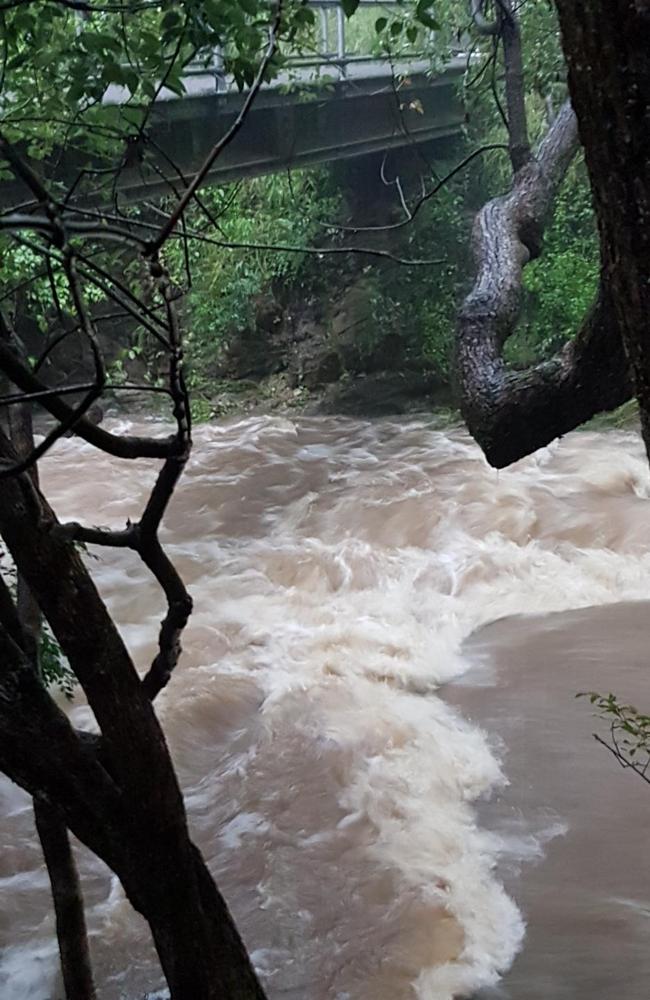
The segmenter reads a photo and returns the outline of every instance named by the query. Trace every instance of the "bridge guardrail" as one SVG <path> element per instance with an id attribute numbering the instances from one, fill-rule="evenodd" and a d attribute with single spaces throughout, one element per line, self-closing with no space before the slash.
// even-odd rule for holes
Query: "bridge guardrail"
<path id="1" fill-rule="evenodd" d="M 313 54 L 299 53 L 289 59 L 287 74 L 283 74 L 283 82 L 289 82 L 293 73 L 294 82 L 302 83 L 315 82 L 332 73 L 341 81 L 360 75 L 358 71 L 363 65 L 383 63 L 385 67 L 391 60 L 377 51 L 360 51 L 366 41 L 375 39 L 376 35 L 374 24 L 378 17 L 391 10 L 404 10 L 404 5 L 392 0 L 360 0 L 358 11 L 352 21 L 346 18 L 340 0 L 308 0 L 308 5 L 317 12 L 314 34 Z M 233 90 L 233 82 L 227 78 L 223 50 L 214 49 L 211 60 L 194 63 L 186 68 L 184 77 L 213 77 L 217 92 Z M 396 60 L 401 67 L 416 61 L 418 71 L 424 71 L 426 51 L 422 45 L 402 48 Z M 420 37 L 435 41 L 435 32 L 421 28 Z"/>

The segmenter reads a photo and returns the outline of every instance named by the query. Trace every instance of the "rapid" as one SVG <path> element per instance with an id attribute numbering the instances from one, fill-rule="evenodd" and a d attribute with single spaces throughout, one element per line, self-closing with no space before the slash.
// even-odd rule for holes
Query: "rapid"
<path id="1" fill-rule="evenodd" d="M 465 432 L 424 419 L 362 420 L 255 416 L 200 426 L 193 456 L 165 521 L 163 539 L 196 600 L 181 662 L 158 707 L 186 797 L 191 829 L 234 913 L 271 1000 L 445 1000 L 467 996 L 536 1000 L 646 999 L 650 962 L 650 882 L 643 834 L 650 810 L 650 789 L 622 770 L 591 737 L 598 725 L 578 690 L 614 690 L 650 710 L 647 655 L 650 646 L 650 474 L 640 438 L 632 431 L 578 432 L 497 474 Z M 5 1000 L 58 1000 L 61 994 L 48 888 L 26 795 L 3 778 L 0 784 L 0 996 Z M 139 1000 L 164 986 L 145 924 L 131 909 L 107 869 L 80 847 L 79 856 L 101 1000 Z M 117 527 L 138 515 L 157 468 L 112 460 L 75 439 L 65 439 L 41 465 L 44 490 L 61 518 Z M 87 563 L 140 668 L 151 660 L 163 607 L 159 591 L 133 552 L 93 549 Z M 90 712 L 78 696 L 69 710 L 77 725 L 92 726 Z"/>

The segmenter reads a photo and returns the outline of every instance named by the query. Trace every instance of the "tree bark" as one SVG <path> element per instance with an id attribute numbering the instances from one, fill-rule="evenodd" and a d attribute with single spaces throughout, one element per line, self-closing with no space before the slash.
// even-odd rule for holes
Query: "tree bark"
<path id="1" fill-rule="evenodd" d="M 531 147 L 528 132 L 528 124 L 525 103 L 525 94 L 523 61 L 519 21 L 511 0 L 500 0 L 497 6 L 498 18 L 498 28 L 504 51 L 505 84 L 510 156 L 514 172 L 521 169 L 531 158 Z"/>
<path id="2" fill-rule="evenodd" d="M 55 913 L 57 934 L 66 1000 L 95 1000 L 96 994 L 94 986 L 81 889 L 67 829 L 57 810 L 41 797 L 34 798 L 34 810 L 36 825 L 49 875 Z"/>
<path id="3" fill-rule="evenodd" d="M 640 409 L 643 437 L 650 457 L 650 341 L 647 330 L 650 313 L 650 154 L 649 131 L 650 95 L 650 4 L 643 0 L 556 0 L 562 31 L 562 41 L 569 68 L 569 84 L 590 177 L 599 226 L 603 282 L 607 287 L 629 364 Z"/>
<path id="4" fill-rule="evenodd" d="M 602 283 L 599 295 L 576 338 L 550 359 L 523 372 L 510 371 L 502 357 L 504 343 L 515 330 L 520 310 L 523 267 L 540 253 L 544 228 L 558 190 L 577 149 L 576 118 L 568 101 L 561 110 L 533 158 L 516 174 L 511 192 L 488 203 L 479 213 L 474 223 L 473 246 L 477 270 L 475 283 L 459 312 L 457 340 L 457 376 L 461 391 L 461 408 L 469 429 L 494 467 L 503 467 L 541 447 L 604 410 L 612 410 L 630 398 L 632 388 L 619 330 L 619 321 L 606 283 Z"/>

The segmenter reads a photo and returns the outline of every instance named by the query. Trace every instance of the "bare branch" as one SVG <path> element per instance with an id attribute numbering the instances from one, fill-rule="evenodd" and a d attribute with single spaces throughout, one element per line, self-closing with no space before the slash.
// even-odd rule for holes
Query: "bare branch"
<path id="1" fill-rule="evenodd" d="M 410 217 L 393 224 L 373 226 L 356 227 L 344 226 L 327 222 L 323 224 L 329 228 L 354 234 L 369 232 L 380 232 L 398 230 L 410 225 L 424 204 L 440 192 L 455 177 L 465 169 L 477 158 L 493 151 L 506 151 L 510 148 L 505 143 L 490 143 L 477 148 L 461 160 L 410 208 Z M 362 250 L 357 252 L 371 253 L 371 250 Z"/>
<path id="2" fill-rule="evenodd" d="M 136 550 L 138 545 L 138 534 L 136 525 L 128 524 L 124 530 L 120 531 L 85 526 L 77 522 L 68 522 L 52 525 L 51 532 L 53 537 L 108 547 L 130 548 Z"/>
<path id="3" fill-rule="evenodd" d="M 631 769 L 640 777 L 645 781 L 650 784 L 650 777 L 647 773 L 647 763 L 641 766 L 628 758 L 622 753 L 616 745 L 612 746 L 595 732 L 593 735 L 595 740 L 604 747 L 612 754 L 623 769 Z"/>
<path id="4" fill-rule="evenodd" d="M 42 404 L 56 419 L 63 422 L 70 421 L 70 427 L 74 426 L 74 433 L 96 447 L 116 457 L 127 459 L 146 458 L 165 458 L 173 451 L 175 440 L 173 436 L 160 439 L 146 437 L 123 435 L 115 435 L 96 425 L 84 417 L 73 417 L 74 411 L 58 397 L 49 395 L 50 387 L 46 385 L 31 372 L 18 358 L 4 340 L 0 338 L 0 367 L 18 387 L 28 393 L 44 393 Z M 0 312 L 0 330 L 6 321 Z"/>
<path id="5" fill-rule="evenodd" d="M 142 682 L 146 694 L 153 700 L 162 688 L 167 684 L 178 661 L 181 651 L 180 639 L 192 610 L 192 600 L 180 576 L 156 538 L 139 551 L 142 558 L 164 591 L 168 605 L 168 611 L 161 625 L 159 636 L 159 651 Z"/>

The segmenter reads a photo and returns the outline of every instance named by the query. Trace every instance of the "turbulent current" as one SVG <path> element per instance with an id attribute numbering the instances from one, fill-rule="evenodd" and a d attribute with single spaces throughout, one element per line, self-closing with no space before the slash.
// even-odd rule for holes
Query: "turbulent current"
<path id="1" fill-rule="evenodd" d="M 650 789 L 622 770 L 591 736 L 599 724 L 576 691 L 612 689 L 650 709 L 647 653 L 650 648 L 650 476 L 639 437 L 631 432 L 576 433 L 497 475 L 463 431 L 438 429 L 431 421 L 254 418 L 199 427 L 193 458 L 165 522 L 164 540 L 196 599 L 180 666 L 158 705 L 185 794 L 192 832 L 227 898 L 272 1000 L 444 1000 L 464 996 L 543 1000 L 646 1000 L 650 969 L 650 882 L 644 838 L 650 812 Z M 0 995 L 7 1000 L 48 1000 L 61 997 L 47 880 L 35 840 L 29 801 L 14 785 L 0 784 Z M 106 869 L 81 848 L 79 853 L 101 999 L 136 1000 L 164 985 L 145 928 Z M 137 516 L 155 474 L 155 463 L 135 468 L 69 438 L 42 465 L 44 488 L 60 517 L 116 527 Z M 93 551 L 87 563 L 139 666 L 150 663 L 163 607 L 159 591 L 133 553 L 119 550 Z M 69 710 L 78 725 L 93 724 L 80 697 Z"/>

